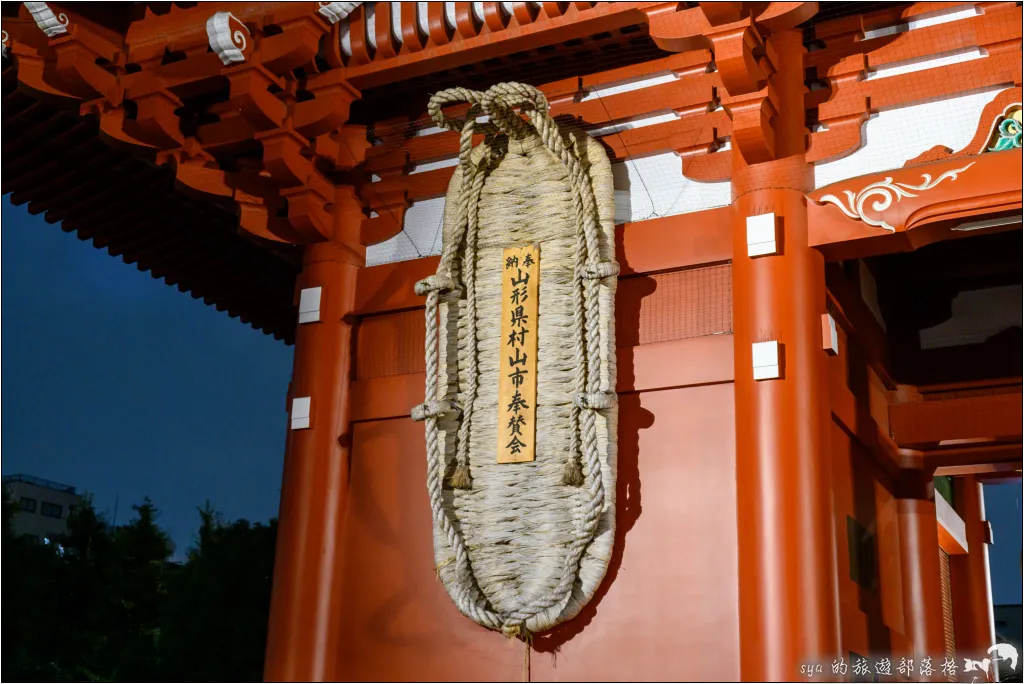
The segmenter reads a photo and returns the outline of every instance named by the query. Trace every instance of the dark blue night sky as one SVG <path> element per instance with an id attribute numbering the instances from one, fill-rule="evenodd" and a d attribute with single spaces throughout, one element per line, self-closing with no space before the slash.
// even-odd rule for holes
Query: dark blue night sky
<path id="1" fill-rule="evenodd" d="M 148 495 L 162 512 L 159 522 L 171 533 L 180 558 L 189 545 L 200 520 L 196 511 L 207 499 L 227 517 L 263 521 L 277 515 L 286 423 L 285 396 L 291 371 L 292 348 L 141 272 L 12 204 L 4 197 L 2 211 L 2 474 L 26 473 L 68 484 L 94 494 L 96 507 L 123 522 L 132 515 L 131 505 Z"/>
<path id="2" fill-rule="evenodd" d="M 198 526 L 197 509 L 208 499 L 229 518 L 263 521 L 277 514 L 286 424 L 285 398 L 293 350 L 66 233 L 4 199 L 2 210 L 2 469 L 4 475 L 22 472 L 62 482 L 93 493 L 97 508 L 112 516 L 117 502 L 119 522 L 128 520 L 131 505 L 148 495 L 162 511 L 161 524 L 170 532 L 182 557 Z M 1021 484 L 986 487 L 986 502 L 996 543 L 991 549 L 994 603 L 1021 603 Z"/>

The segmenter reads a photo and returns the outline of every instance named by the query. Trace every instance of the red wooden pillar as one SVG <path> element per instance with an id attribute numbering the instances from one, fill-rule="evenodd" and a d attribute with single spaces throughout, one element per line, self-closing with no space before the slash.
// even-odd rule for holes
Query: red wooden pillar
<path id="1" fill-rule="evenodd" d="M 994 617 L 988 551 L 990 529 L 985 514 L 982 484 L 972 474 L 956 479 L 954 485 L 954 497 L 957 510 L 965 522 L 968 553 L 951 557 L 950 570 L 954 609 L 954 632 L 958 657 L 971 657 L 979 660 L 995 642 Z"/>
<path id="2" fill-rule="evenodd" d="M 897 502 L 897 509 L 905 633 L 908 645 L 916 662 L 929 655 L 934 659 L 945 652 L 939 549 L 934 494 L 930 477 L 918 477 L 901 495 Z"/>
<path id="3" fill-rule="evenodd" d="M 787 30 L 769 38 L 778 60 L 776 73 L 771 80 L 778 112 L 773 119 L 775 160 L 749 165 L 733 141 L 733 275 L 741 674 L 743 681 L 795 681 L 804 662 L 831 661 L 838 653 L 838 603 L 835 571 L 829 457 L 829 412 L 825 353 L 822 347 L 821 316 L 825 311 L 824 261 L 822 255 L 808 246 L 805 194 L 813 187 L 813 170 L 805 159 L 803 47 L 799 30 Z M 748 256 L 747 217 L 775 213 L 777 251 L 757 257 Z M 781 375 L 776 379 L 754 380 L 752 343 L 777 340 Z"/>
<path id="4" fill-rule="evenodd" d="M 352 188 L 338 188 L 335 206 L 335 232 L 333 241 L 306 246 L 299 288 L 322 288 L 318 321 L 298 324 L 290 398 L 290 420 L 283 477 L 269 628 L 264 673 L 266 681 L 326 681 L 334 678 L 342 613 L 339 575 L 343 565 L 341 531 L 348 489 L 350 435 L 349 430 L 349 393 L 352 357 L 353 316 L 358 270 L 365 260 L 365 249 L 356 246 L 362 213 Z M 294 400 L 309 397 L 309 426 L 295 425 Z"/>

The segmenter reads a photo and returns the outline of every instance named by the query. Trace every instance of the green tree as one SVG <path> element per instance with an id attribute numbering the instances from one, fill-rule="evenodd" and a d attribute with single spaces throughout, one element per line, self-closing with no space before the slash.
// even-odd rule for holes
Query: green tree
<path id="1" fill-rule="evenodd" d="M 64 681 L 111 681 L 118 654 L 112 628 L 118 609 L 117 574 L 118 557 L 112 529 L 95 510 L 91 495 L 86 494 L 80 503 L 69 511 L 67 533 L 56 541 L 60 550 L 54 594 L 57 601 L 60 619 L 56 626 L 58 643 L 51 647 L 54 651 L 52 658 L 58 665 Z"/>
<path id="2" fill-rule="evenodd" d="M 182 565 L 168 561 L 173 549 L 167 534 L 157 525 L 158 511 L 149 499 L 134 507 L 135 515 L 128 524 L 114 529 L 95 509 L 89 495 L 69 513 L 67 533 L 49 546 L 14 537 L 9 523 L 17 507 L 5 497 L 3 504 L 3 642 L 2 679 L 22 681 L 253 681 L 261 680 L 277 523 L 225 522 L 209 504 L 199 511 L 201 524 L 196 542 Z"/>
<path id="3" fill-rule="evenodd" d="M 189 551 L 186 562 L 172 582 L 162 621 L 161 652 L 165 677 L 178 681 L 260 681 L 262 676 L 276 535 L 276 521 L 252 524 L 245 520 L 226 522 L 208 503 L 199 511 L 201 522 L 196 545 Z"/>
<path id="4" fill-rule="evenodd" d="M 52 657 L 51 643 L 54 637 L 54 617 L 59 613 L 56 593 L 59 559 L 50 548 L 13 535 L 11 524 L 17 507 L 5 490 L 3 498 L 2 543 L 2 613 L 3 626 L 2 643 L 3 657 L 0 675 L 4 681 L 37 681 L 60 679 L 60 666 Z"/>
<path id="5" fill-rule="evenodd" d="M 159 513 L 147 496 L 141 505 L 132 506 L 136 516 L 127 524 L 116 529 L 114 536 L 115 556 L 117 560 L 115 575 L 118 604 L 112 631 L 119 654 L 111 677 L 120 681 L 151 681 L 159 679 L 158 641 L 160 634 L 160 611 L 167 594 L 167 577 L 169 570 L 169 561 L 173 548 L 168 535 L 155 524 Z"/>

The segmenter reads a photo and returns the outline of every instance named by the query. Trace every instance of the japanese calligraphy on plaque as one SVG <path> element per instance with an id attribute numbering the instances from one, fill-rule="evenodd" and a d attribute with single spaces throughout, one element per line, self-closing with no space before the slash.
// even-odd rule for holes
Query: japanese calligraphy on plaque
<path id="1" fill-rule="evenodd" d="M 504 249 L 502 265 L 502 286 L 501 331 L 499 351 L 499 369 L 497 463 L 532 462 L 535 458 L 537 371 L 537 325 L 539 270 L 539 244 L 524 247 Z"/>

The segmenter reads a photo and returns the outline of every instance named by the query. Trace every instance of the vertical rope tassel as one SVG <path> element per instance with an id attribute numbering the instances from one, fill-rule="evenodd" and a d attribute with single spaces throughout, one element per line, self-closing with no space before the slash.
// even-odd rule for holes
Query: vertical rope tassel
<path id="1" fill-rule="evenodd" d="M 582 470 L 577 455 L 573 454 L 567 462 L 563 473 L 562 484 L 567 486 L 578 487 L 582 486 L 585 482 Z"/>
<path id="2" fill-rule="evenodd" d="M 471 476 L 468 464 L 464 463 L 459 463 L 449 481 L 450 486 L 454 489 L 461 489 L 466 490 L 471 489 Z"/>
<path id="3" fill-rule="evenodd" d="M 524 647 L 524 656 L 522 678 L 522 682 L 530 682 L 531 678 L 531 661 L 532 635 L 528 635 L 523 639 Z"/>

